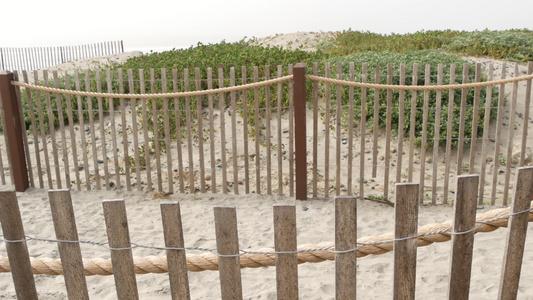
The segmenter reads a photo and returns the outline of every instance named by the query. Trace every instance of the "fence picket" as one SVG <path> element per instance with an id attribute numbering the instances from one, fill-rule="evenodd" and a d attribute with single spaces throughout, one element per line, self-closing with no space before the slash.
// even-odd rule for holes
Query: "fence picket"
<path id="1" fill-rule="evenodd" d="M 127 139 L 128 133 L 128 129 L 126 115 L 125 106 L 125 102 L 124 98 L 120 98 L 119 102 L 120 106 L 122 136 L 123 138 L 122 142 L 123 144 L 123 159 L 125 175 L 126 183 L 126 189 L 131 192 L 131 180 L 130 171 L 129 156 L 128 137 Z M 119 93 L 124 93 L 124 86 L 123 71 L 122 69 L 118 69 Z M 159 165 L 159 170 L 161 169 Z M 115 139 L 117 138 L 115 135 Z M 156 120 L 156 118 L 153 119 Z"/>
<path id="2" fill-rule="evenodd" d="M 442 101 L 442 91 L 440 90 L 436 92 L 435 116 L 434 117 L 435 123 L 434 127 L 433 150 L 433 157 L 432 188 L 432 198 L 431 196 L 432 205 L 436 205 L 437 192 L 438 170 L 439 151 L 440 143 L 440 132 Z M 443 65 L 438 63 L 437 85 L 442 85 L 443 81 Z"/>
<path id="3" fill-rule="evenodd" d="M 254 160 L 255 158 L 256 176 L 256 193 L 261 195 L 261 181 L 260 158 L 260 139 L 259 116 L 259 103 L 258 88 L 254 88 L 254 119 L 255 129 L 254 127 L 255 133 L 255 155 Z M 258 82 L 259 78 L 258 77 L 258 67 L 254 65 L 254 82 Z M 223 187 L 224 191 L 226 182 L 225 179 L 223 179 Z M 221 123 L 223 120 L 221 118 Z M 225 166 L 222 167 L 225 168 Z"/>
<path id="4" fill-rule="evenodd" d="M 494 162 L 493 167 L 492 190 L 491 191 L 491 205 L 495 205 L 495 201 L 496 193 L 498 170 L 500 163 L 499 161 L 500 151 L 501 136 L 503 127 L 503 120 L 505 97 L 505 84 L 500 84 L 499 89 L 499 95 L 497 113 L 497 118 L 494 153 L 493 162 Z M 501 65 L 501 79 L 506 79 L 506 71 L 507 67 L 505 61 Z"/>
<path id="5" fill-rule="evenodd" d="M 111 119 L 111 132 L 112 138 L 113 152 L 114 170 L 116 178 L 116 186 L 121 188 L 120 175 L 118 156 L 118 152 L 116 128 L 115 114 L 114 105 L 114 98 L 108 98 L 109 112 Z M 111 75 L 111 71 L 108 69 L 106 73 L 107 84 L 107 88 L 109 93 L 113 92 L 112 82 Z"/>
<path id="6" fill-rule="evenodd" d="M 336 153 L 335 155 L 336 159 L 335 170 L 336 168 L 335 179 L 336 181 L 335 186 L 336 184 L 335 192 L 336 196 L 340 196 L 340 192 L 341 162 L 341 116 L 342 92 L 342 86 L 337 83 L 336 88 L 337 95 L 336 96 L 336 108 L 335 121 L 336 137 L 335 135 L 336 141 Z M 337 79 L 342 80 L 342 73 L 343 75 L 342 67 L 342 63 L 338 61 L 337 66 L 336 74 Z"/>
<path id="7" fill-rule="evenodd" d="M 418 213 L 419 185 L 411 183 L 396 183 L 395 215 L 394 256 L 394 299 L 415 299 L 416 272 L 417 256 L 417 239 L 398 240 L 399 239 L 416 236 L 418 228 Z"/>
<path id="8" fill-rule="evenodd" d="M 483 128 L 484 128 L 483 133 L 481 161 L 480 172 L 480 184 L 479 189 L 478 204 L 483 205 L 485 186 L 485 181 L 487 162 L 489 134 L 489 130 L 487 130 L 490 125 L 490 117 L 491 113 L 492 91 L 493 86 L 487 86 L 484 116 L 485 116 Z M 492 82 L 493 76 L 493 64 L 491 63 L 488 67 L 488 76 L 487 80 Z"/>
<path id="9" fill-rule="evenodd" d="M 37 123 L 35 118 L 35 114 L 33 102 L 33 99 L 31 95 L 31 89 L 25 88 L 27 102 L 28 104 L 28 111 L 30 118 L 31 125 L 34 149 L 36 165 L 37 165 L 37 173 L 39 181 L 39 188 L 44 188 L 43 175 L 40 156 L 39 145 L 39 139 L 37 131 Z M 27 83 L 29 82 L 28 73 L 27 71 L 23 71 L 24 82 Z M 68 104 L 67 107 L 67 111 L 70 116 L 72 110 L 68 110 Z M 33 169 L 29 168 L 30 173 L 33 173 Z"/>
<path id="10" fill-rule="evenodd" d="M 425 166 L 426 162 L 427 142 L 428 123 L 429 105 L 429 90 L 424 90 L 423 114 L 422 137 L 421 141 L 420 158 L 420 173 L 419 184 L 420 182 L 419 191 L 419 200 L 420 204 L 423 204 L 425 195 L 424 196 L 425 182 L 425 173 L 426 171 Z M 429 86 L 431 83 L 431 67 L 428 63 L 425 66 L 425 86 Z"/>
<path id="11" fill-rule="evenodd" d="M 56 183 L 58 188 L 62 188 L 62 184 L 61 175 L 58 156 L 55 125 L 54 123 L 55 117 L 54 119 L 51 97 L 49 92 L 45 92 L 45 97 L 46 101 L 47 109 L 46 109 L 48 117 L 49 132 L 51 140 L 52 148 L 52 154 L 54 162 L 55 175 Z M 45 86 L 49 86 L 48 71 L 44 69 L 43 74 L 43 83 Z"/>
<path id="12" fill-rule="evenodd" d="M 318 193 L 317 191 L 318 179 L 318 84 L 317 80 L 312 82 L 313 88 L 313 142 L 312 140 L 313 146 L 313 172 L 313 197 L 317 197 Z M 313 75 L 318 77 L 318 63 L 313 63 Z"/>
<path id="13" fill-rule="evenodd" d="M 469 173 L 472 174 L 475 172 L 475 166 L 477 145 L 478 141 L 477 137 L 478 127 L 479 112 L 480 100 L 480 88 L 474 88 L 474 101 L 472 126 L 471 137 L 470 152 L 469 169 Z M 476 62 L 475 77 L 475 82 L 481 82 L 481 64 Z"/>
<path id="14" fill-rule="evenodd" d="M 151 158 L 150 154 L 151 150 L 149 141 L 148 128 L 148 124 L 144 123 L 143 125 L 144 149 L 146 168 L 147 189 L 150 193 L 153 190 L 152 185 Z M 140 68 L 139 73 L 140 92 L 145 93 L 146 86 L 145 85 L 145 79 L 144 70 Z M 142 100 L 142 116 L 143 120 L 148 120 L 148 113 L 147 100 Z M 178 139 L 178 141 L 181 134 L 179 125 L 176 127 Z M 178 143 L 178 151 L 181 149 Z M 176 120 L 180 119 L 176 115 Z M 182 170 L 180 167 L 180 173 Z M 183 190 L 180 191 L 183 192 Z"/>
<path id="15" fill-rule="evenodd" d="M 271 85 L 264 86 L 265 92 L 265 102 L 266 106 L 265 111 L 266 111 L 265 124 L 266 130 L 265 134 L 266 140 L 265 138 L 266 148 L 266 161 L 267 169 L 266 167 L 267 177 L 267 195 L 272 195 L 272 175 L 271 142 L 271 119 L 270 121 L 271 115 L 271 105 L 270 101 L 271 101 L 270 93 Z M 265 64 L 265 80 L 270 80 L 270 66 Z"/>
<path id="16" fill-rule="evenodd" d="M 111 258 L 117 294 L 117 298 L 121 300 L 134 299 L 139 299 L 136 280 L 129 233 L 125 204 L 123 199 L 118 199 L 114 200 L 103 200 L 103 207 L 104 215 L 107 231 L 109 247 L 121 249 L 119 250 L 110 250 L 110 254 Z"/>
<path id="17" fill-rule="evenodd" d="M 37 104 L 37 108 L 39 120 L 39 125 L 41 137 L 41 141 L 43 149 L 44 157 L 46 168 L 46 173 L 48 181 L 48 186 L 51 190 L 53 188 L 53 184 L 51 175 L 50 162 L 46 138 L 45 130 L 45 126 L 43 118 L 43 110 L 42 103 L 40 95 L 40 91 L 35 91 L 35 97 Z M 39 82 L 39 75 L 37 71 L 34 71 L 34 82 Z"/>
<path id="18" fill-rule="evenodd" d="M 168 249 L 166 250 L 172 299 L 190 299 L 189 283 L 188 279 L 186 255 L 185 250 L 172 250 Z M 180 208 L 179 202 L 164 202 L 160 204 L 162 218 L 165 243 L 165 247 L 170 248 L 185 248 Z"/>
<path id="19" fill-rule="evenodd" d="M 292 198 L 294 195 L 294 116 L 294 98 L 293 96 L 294 92 L 294 88 L 293 81 L 289 81 L 289 194 Z M 288 74 L 293 76 L 293 65 L 289 63 L 288 68 Z"/>
<path id="20" fill-rule="evenodd" d="M 221 156 L 222 184 L 221 188 L 223 193 L 227 194 L 228 190 L 227 175 L 226 148 L 225 146 L 226 142 L 225 133 L 225 94 L 220 92 L 219 97 L 219 103 L 218 103 L 220 119 L 220 131 L 221 145 L 220 152 Z M 224 87 L 224 80 L 223 71 L 220 67 L 218 70 L 218 78 L 219 88 Z M 258 162 L 259 160 L 259 155 L 255 155 Z M 257 122 L 256 124 L 256 130 L 257 128 Z"/>
<path id="21" fill-rule="evenodd" d="M 464 132 L 466 124 L 465 123 L 466 113 L 466 109 L 468 89 L 461 89 L 461 98 L 460 111 L 459 134 L 457 154 L 457 175 L 461 175 L 462 173 L 463 158 L 464 140 Z M 463 66 L 463 76 L 462 83 L 464 84 L 468 83 L 469 69 L 469 63 L 464 63 Z"/>
<path id="22" fill-rule="evenodd" d="M 174 192 L 173 185 L 173 174 L 171 148 L 170 130 L 169 107 L 169 98 L 163 98 L 164 125 L 165 135 L 165 149 L 167 157 L 167 170 L 168 190 L 169 194 Z M 162 93 L 167 93 L 167 79 L 166 70 L 164 67 L 161 71 L 161 77 Z M 134 106 L 131 108 L 134 109 Z"/>
<path id="23" fill-rule="evenodd" d="M 213 95 L 208 95 L 209 119 L 209 128 L 210 150 L 211 178 L 211 187 L 212 193 L 217 193 L 216 182 L 215 151 L 216 153 L 214 131 L 215 133 L 214 122 L 214 112 Z M 212 89 L 213 87 L 212 69 L 208 67 L 207 72 L 207 79 L 208 89 Z M 248 169 L 248 163 L 247 146 L 245 146 L 245 154 L 246 182 L 248 188 L 249 186 Z M 247 134 L 246 129 L 244 135 L 245 137 L 245 145 L 247 145 Z M 243 74 L 243 83 L 245 79 L 245 73 Z M 245 108 L 245 114 L 247 114 L 247 110 Z M 246 123 L 248 122 L 243 122 L 246 128 Z M 246 70 L 243 66 L 243 72 Z M 246 103 L 246 99 L 244 99 L 244 103 Z M 243 120 L 247 120 L 246 116 Z M 249 191 L 247 188 L 247 194 Z"/>
<path id="24" fill-rule="evenodd" d="M 235 300 L 242 299 L 242 287 L 240 265 L 238 236 L 236 210 L 235 207 L 214 207 L 214 212 L 217 252 L 221 255 L 218 259 L 219 267 L 219 273 L 221 289 L 221 299 L 228 300 Z"/>
<path id="25" fill-rule="evenodd" d="M 518 82 L 514 82 L 512 92 L 512 98 L 510 114 L 510 120 L 508 126 L 507 152 L 506 158 L 507 158 L 506 166 L 504 187 L 503 196 L 503 205 L 506 206 L 508 202 L 509 190 L 508 185 L 509 187 L 510 180 L 512 161 L 512 155 L 514 136 L 515 127 L 516 113 L 518 86 Z M 518 63 L 515 63 L 514 74 L 516 76 L 519 74 Z M 529 120 L 525 120 L 527 122 L 523 125 L 528 127 L 527 121 Z"/>
<path id="26" fill-rule="evenodd" d="M 384 178 L 384 191 L 383 193 L 384 199 L 388 199 L 389 189 L 390 165 L 390 153 L 391 141 L 392 119 L 392 110 L 394 109 L 392 103 L 392 90 L 388 89 L 387 92 L 386 122 L 386 138 L 385 155 Z M 393 71 L 393 67 L 391 62 L 387 66 L 387 84 L 392 85 Z"/>
<path id="27" fill-rule="evenodd" d="M 404 133 L 405 111 L 405 91 L 401 90 L 399 93 L 399 110 L 398 117 L 399 115 L 398 126 L 398 138 L 397 151 L 396 172 L 396 182 L 398 183 L 402 182 L 402 165 L 403 153 Z M 400 66 L 400 85 L 405 85 L 405 74 L 406 66 L 403 62 Z"/>
<path id="28" fill-rule="evenodd" d="M 182 133 L 180 115 L 181 115 L 181 111 L 179 103 L 179 98 L 174 98 L 175 114 L 175 121 L 177 133 L 176 132 L 177 145 L 178 167 L 179 185 L 180 193 L 184 193 L 184 174 L 183 159 L 182 146 L 183 148 L 182 141 Z M 178 74 L 176 69 L 173 69 L 173 76 L 172 74 L 173 82 L 173 89 L 176 93 L 178 90 Z M 151 178 L 150 168 L 148 168 L 148 174 Z M 145 137 L 147 135 L 145 132 Z"/>
<path id="29" fill-rule="evenodd" d="M 359 187 L 359 195 L 360 199 L 364 199 L 364 189 L 365 167 L 366 139 L 366 129 L 367 99 L 367 88 L 362 88 L 361 104 L 361 111 L 360 130 L 361 134 L 360 151 L 360 164 Z M 362 67 L 362 82 L 365 83 L 367 82 L 368 72 L 368 64 L 364 63 Z"/>
<path id="30" fill-rule="evenodd" d="M 66 185 L 67 188 L 71 188 L 70 170 L 68 158 L 68 150 L 66 140 L 64 118 L 63 110 L 62 97 L 57 93 L 55 93 L 55 97 L 58 114 L 58 118 L 60 129 L 61 140 L 63 156 L 64 169 Z M 55 88 L 59 88 L 59 80 L 57 71 L 53 71 L 54 85 Z M 28 165 L 29 169 L 32 168 Z M 24 135 L 25 138 L 28 135 Z"/>
<path id="31" fill-rule="evenodd" d="M 100 137 L 102 141 L 102 158 L 104 169 L 105 184 L 106 190 L 110 190 L 109 172 L 109 168 L 107 156 L 107 150 L 106 135 L 104 119 L 104 112 L 103 101 L 102 97 L 97 97 L 99 114 L 100 133 Z M 97 92 L 100 93 L 102 92 L 102 86 L 100 69 L 95 69 L 96 86 Z"/>
<path id="32" fill-rule="evenodd" d="M 6 250 L 8 254 L 9 263 L 16 292 L 18 299 L 37 299 L 38 297 L 36 289 L 29 255 L 26 242 L 21 242 L 5 243 Z M 25 240 L 24 229 L 15 191 L 0 191 L 0 221 L 3 233 L 3 238 L 7 240 Z"/>
<path id="33" fill-rule="evenodd" d="M 294 205 L 274 205 L 273 209 L 274 215 L 275 252 L 290 251 L 297 251 L 297 245 L 296 214 L 296 209 Z M 277 299 L 298 299 L 298 259 L 296 253 L 278 253 L 276 256 L 276 272 L 277 294 Z"/>
<path id="34" fill-rule="evenodd" d="M 156 165 L 157 169 L 156 173 L 157 177 L 158 192 L 163 192 L 162 179 L 162 175 L 160 171 L 161 169 L 161 160 L 160 156 L 161 152 L 160 145 L 160 141 L 159 126 L 158 117 L 159 111 L 157 107 L 157 98 L 152 100 L 152 106 L 151 110 L 154 130 L 153 131 L 154 142 L 155 154 Z M 152 67 L 150 70 L 150 89 L 152 93 L 157 93 L 156 86 L 155 70 Z M 185 81 L 186 79 L 186 86 L 188 89 L 188 74 L 186 74 Z"/>
<path id="35" fill-rule="evenodd" d="M 79 243 L 63 242 L 58 242 L 58 246 L 63 270 L 65 283 L 69 299 L 89 299 L 82 258 L 81 251 Z M 73 206 L 71 198 L 70 190 L 49 190 L 48 194 L 53 221 L 57 240 L 78 241 L 78 235 Z"/>
<path id="36" fill-rule="evenodd" d="M 444 204 L 448 203 L 449 178 L 450 170 L 451 155 L 452 137 L 452 130 L 454 109 L 455 105 L 454 94 L 455 94 L 453 89 L 450 89 L 449 92 L 448 106 L 447 125 L 446 149 L 445 170 L 444 178 L 443 197 L 444 195 L 443 202 Z M 455 66 L 453 63 L 450 67 L 450 83 L 455 83 Z"/>
<path id="37" fill-rule="evenodd" d="M 352 194 L 352 188 L 353 180 L 352 182 L 353 172 L 353 156 L 354 124 L 354 87 L 349 87 L 348 97 L 349 101 L 348 124 L 348 153 L 347 190 L 347 194 L 350 195 Z M 352 61 L 349 65 L 349 81 L 355 81 L 355 65 Z"/>
<path id="38" fill-rule="evenodd" d="M 524 115 L 524 120 L 529 120 L 529 115 L 531 99 L 531 91 L 532 81 L 531 79 L 526 82 L 525 102 Z M 522 139 L 520 157 L 520 166 L 524 166 L 525 161 L 526 149 L 527 142 L 528 128 L 530 126 L 523 126 Z M 527 74 L 529 75 L 533 74 L 533 61 L 528 62 L 528 67 Z"/>
<path id="39" fill-rule="evenodd" d="M 282 83 L 278 83 L 277 88 L 277 109 L 276 107 L 277 115 L 277 133 L 278 137 L 277 144 L 278 169 L 278 195 L 283 195 L 283 167 L 282 163 L 283 159 L 282 147 L 283 143 L 282 132 L 282 124 L 281 120 L 282 112 Z M 282 65 L 277 65 L 277 76 L 278 78 L 283 76 L 282 71 Z"/>
<path id="40" fill-rule="evenodd" d="M 86 100 L 88 108 L 89 120 L 89 126 L 92 149 L 92 152 L 94 168 L 94 175 L 96 183 L 96 189 L 99 190 L 101 189 L 98 158 L 97 154 L 96 143 L 95 128 L 93 112 L 93 101 L 91 97 L 87 97 Z M 86 90 L 91 92 L 91 81 L 89 76 L 89 72 L 87 69 L 85 72 L 85 76 Z"/>
<path id="41" fill-rule="evenodd" d="M 330 119 L 331 101 L 330 97 L 331 93 L 331 87 L 330 83 L 326 82 L 325 85 L 325 119 L 324 123 L 325 127 L 325 131 L 324 135 L 325 139 L 324 153 L 325 157 L 324 162 L 325 167 L 324 172 L 324 197 L 327 198 L 329 197 L 329 175 L 330 165 L 329 161 L 330 155 L 329 151 L 330 149 L 330 129 L 331 125 L 330 124 L 331 120 Z M 331 78 L 331 63 L 327 62 L 325 68 L 325 75 L 327 78 Z"/>
<path id="42" fill-rule="evenodd" d="M 357 248 L 357 198 L 352 196 L 344 196 L 335 198 L 335 251 L 343 251 Z M 336 299 L 356 299 L 357 256 L 355 251 L 343 253 L 335 253 L 335 269 Z"/>
<path id="43" fill-rule="evenodd" d="M 521 268 L 523 257 L 526 237 L 528 224 L 528 214 L 511 215 L 508 225 L 509 230 L 507 235 L 506 246 L 499 288 L 498 299 L 516 299 L 517 297 Z M 514 199 L 511 209 L 512 213 L 516 213 L 521 212 L 530 208 L 530 202 L 533 197 L 533 167 L 523 167 L 518 169 L 515 187 Z"/>
<path id="44" fill-rule="evenodd" d="M 450 273 L 449 296 L 450 299 L 468 299 L 470 284 L 473 251 L 474 237 L 474 230 L 468 233 L 452 236 L 451 267 Z M 475 226 L 477 195 L 477 189 L 479 182 L 479 175 L 461 175 L 457 177 L 457 186 L 455 202 L 455 214 L 453 224 L 453 233 L 463 232 L 470 230 Z"/>
<path id="45" fill-rule="evenodd" d="M 87 152 L 84 150 L 87 149 L 87 144 L 85 134 L 85 125 L 83 112 L 83 104 L 81 96 L 77 96 L 78 119 L 79 121 L 79 129 L 81 140 L 81 146 L 83 157 L 83 165 L 79 169 L 83 168 L 85 174 L 85 178 L 87 190 L 91 190 L 90 184 L 89 165 L 88 163 Z M 75 71 L 75 83 L 77 91 L 81 91 L 79 74 L 77 69 Z"/>
<path id="46" fill-rule="evenodd" d="M 196 117 L 198 129 L 197 136 L 198 134 L 198 144 L 199 166 L 200 188 L 201 193 L 206 193 L 205 175 L 204 150 L 203 125 L 203 111 L 202 96 L 196 96 L 196 111 L 197 115 Z M 197 91 L 202 90 L 201 85 L 201 74 L 199 68 L 195 68 L 195 87 Z M 168 160 L 172 160 L 170 156 L 168 156 Z M 169 168 L 169 172 L 173 169 Z M 232 137 L 235 139 L 235 136 Z"/>
<path id="47" fill-rule="evenodd" d="M 234 194 L 239 194 L 239 183 L 238 160 L 237 144 L 236 129 L 236 92 L 230 92 L 231 106 L 231 128 L 232 132 L 231 136 L 232 146 L 232 153 L 233 175 L 233 182 Z M 230 86 L 236 86 L 235 72 L 235 68 L 231 66 L 230 71 Z M 266 99 L 267 103 L 270 100 Z M 267 132 L 269 130 L 267 125 Z M 269 161 L 269 158 L 266 159 Z M 267 113 L 268 116 L 268 110 Z"/>
<path id="48" fill-rule="evenodd" d="M 136 112 L 137 102 L 135 98 L 130 98 L 129 101 L 130 101 L 129 106 L 131 110 L 132 120 L 132 131 L 134 147 L 133 148 L 135 164 L 136 182 L 138 192 L 142 190 L 140 170 L 141 169 L 139 148 L 138 135 Z M 132 94 L 135 92 L 135 88 L 134 81 L 133 72 L 132 68 L 127 70 L 128 81 L 128 85 L 129 93 Z M 129 157 L 126 163 L 130 163 Z M 163 89 L 167 86 L 163 85 Z M 168 120 L 164 123 L 168 124 Z M 170 160 L 168 163 L 171 164 Z M 144 99 L 140 101 L 145 101 Z"/>
<path id="49" fill-rule="evenodd" d="M 373 136 L 373 141 L 372 162 L 372 178 L 376 178 L 377 174 L 378 144 L 379 118 L 380 96 L 380 88 L 376 88 L 374 91 L 373 117 L 373 124 L 372 128 Z M 375 85 L 380 83 L 380 64 L 376 65 L 374 81 Z"/>
<path id="50" fill-rule="evenodd" d="M 413 182 L 414 162 L 415 138 L 416 115 L 417 105 L 417 94 L 418 94 L 416 90 L 412 90 L 411 93 L 410 121 L 410 128 L 409 139 L 410 143 L 409 154 L 409 163 L 408 178 L 408 182 Z M 415 86 L 418 84 L 418 64 L 414 62 L 413 66 L 412 77 L 412 85 Z"/>

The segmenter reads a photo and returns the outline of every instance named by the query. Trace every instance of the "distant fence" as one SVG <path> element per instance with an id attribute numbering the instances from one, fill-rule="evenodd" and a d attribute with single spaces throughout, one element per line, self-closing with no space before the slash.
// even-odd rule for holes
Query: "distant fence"
<path id="1" fill-rule="evenodd" d="M 20 48 L 4 47 L 0 48 L 0 70 L 19 71 L 25 70 L 29 71 L 47 68 L 53 66 L 72 61 L 85 59 L 100 56 L 122 53 L 124 52 L 123 41 L 110 41 L 101 43 L 73 46 L 45 47 L 28 47 Z"/>
<path id="2" fill-rule="evenodd" d="M 501 66 L 503 81 L 494 81 L 490 64 L 487 82 L 481 81 L 481 66 L 477 63 L 475 76 L 468 75 L 468 64 L 463 65 L 462 84 L 436 87 L 430 83 L 430 65 L 426 66 L 425 85 L 416 86 L 416 79 L 411 86 L 368 85 L 369 77 L 379 84 L 379 76 L 396 77 L 405 82 L 405 65 L 398 73 L 389 65 L 385 73 L 365 69 L 360 73 L 342 71 L 343 65 L 326 66 L 324 76 L 318 76 L 317 65 L 309 66 L 309 75 L 304 74 L 304 67 L 280 66 L 271 75 L 270 68 L 242 68 L 239 77 L 232 68 L 228 79 L 220 68 L 217 77 L 210 68 L 203 78 L 199 69 L 191 70 L 98 70 L 62 78 L 56 73 L 16 73 L 17 87 L 3 87 L 18 102 L 27 101 L 27 107 L 18 111 L 23 131 L 28 128 L 28 135 L 22 134 L 20 151 L 14 151 L 29 171 L 23 173 L 30 186 L 50 188 L 153 190 L 163 193 L 184 192 L 287 194 L 300 199 L 357 193 L 361 196 L 389 200 L 392 183 L 420 181 L 420 203 L 447 203 L 458 175 L 477 173 L 481 175 L 479 203 L 508 203 L 511 177 L 518 167 L 533 164 L 529 123 L 533 63 L 529 62 L 525 76 L 520 77 L 515 64 L 514 77 L 506 78 L 506 63 Z M 31 77 L 42 85 L 61 88 L 56 90 L 26 84 Z M 8 149 L 0 149 L 0 157 L 5 164 L 10 161 Z M 512 84 L 511 101 L 506 100 L 506 81 Z M 391 93 L 400 89 L 399 102 L 393 105 Z M 7 166 L 0 170 L 3 185 L 7 177 Z M 481 90 L 486 91 L 486 105 L 481 105 Z M 430 93 L 436 97 L 435 106 L 429 106 Z M 444 76 L 441 65 L 437 78 L 441 83 Z M 519 117 L 524 121 L 522 129 L 515 124 Z M 498 97 L 491 96 L 494 85 L 499 93 Z M 466 103 L 467 94 L 472 93 L 472 103 Z M 451 126 L 456 126 L 457 136 L 452 136 Z M 146 93 L 161 90 L 167 95 Z M 151 127 L 154 119 L 158 125 L 156 131 Z M 465 136 L 467 128 L 475 138 Z M 450 70 L 451 83 L 456 74 Z M 9 172 L 23 169 L 10 167 Z M 494 117 L 481 119 L 482 114 Z M 443 98 L 443 90 L 450 92 Z M 374 118 L 367 122 L 367 114 Z M 393 131 L 392 123 L 399 124 Z"/>
<path id="3" fill-rule="evenodd" d="M 165 202 L 160 204 L 165 247 L 142 246 L 131 242 L 124 199 L 103 201 L 103 209 L 109 243 L 79 240 L 70 191 L 49 190 L 49 201 L 57 240 L 40 237 L 31 232 L 31 237 L 26 236 L 15 192 L 0 192 L 0 217 L 8 258 L 0 257 L 0 272 L 11 272 L 18 299 L 38 299 L 38 294 L 33 274 L 64 275 L 68 299 L 88 299 L 89 295 L 85 275 L 114 275 L 117 299 L 139 299 L 135 274 L 156 273 L 169 273 L 170 293 L 173 299 L 190 299 L 188 271 L 219 270 L 221 299 L 244 299 L 240 268 L 276 266 L 277 299 L 298 299 L 298 263 L 335 260 L 335 299 L 357 299 L 357 257 L 394 251 L 394 273 L 393 294 L 395 299 L 415 299 L 416 285 L 417 247 L 451 240 L 448 295 L 450 299 L 468 299 L 473 261 L 474 237 L 475 232 L 489 232 L 501 227 L 509 227 L 508 231 L 498 294 L 499 299 L 517 299 L 528 224 L 533 220 L 533 167 L 518 168 L 514 197 L 511 208 L 496 209 L 476 216 L 477 197 L 479 184 L 479 175 L 458 176 L 455 200 L 455 216 L 453 221 L 418 227 L 419 184 L 404 183 L 396 184 L 395 233 L 357 239 L 357 197 L 349 196 L 335 198 L 335 242 L 297 246 L 296 207 L 292 205 L 274 205 L 274 249 L 264 249 L 253 251 L 239 245 L 236 207 L 214 207 L 214 218 L 217 249 L 203 249 L 185 246 L 179 202 Z M 39 257 L 30 259 L 26 241 L 57 242 L 60 260 Z M 80 247 L 81 242 L 108 247 L 111 259 L 96 258 L 83 260 Z M 133 258 L 132 250 L 135 246 L 166 251 L 167 257 Z M 199 255 L 185 255 L 188 250 L 212 251 Z M 317 290 L 322 282 L 315 283 Z M 363 297 L 366 290 L 359 292 Z"/>

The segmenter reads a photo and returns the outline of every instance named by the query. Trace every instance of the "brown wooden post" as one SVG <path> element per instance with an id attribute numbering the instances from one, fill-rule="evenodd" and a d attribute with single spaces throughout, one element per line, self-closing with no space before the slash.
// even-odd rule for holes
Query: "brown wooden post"
<path id="1" fill-rule="evenodd" d="M 294 84 L 293 90 L 294 108 L 294 121 L 295 125 L 294 129 L 295 143 L 295 164 L 296 186 L 296 200 L 307 200 L 307 166 L 306 135 L 306 107 L 305 78 L 306 68 L 304 64 L 298 62 L 293 69 L 293 76 Z"/>
<path id="2" fill-rule="evenodd" d="M 6 71 L 2 71 L 0 74 L 0 96 L 4 110 L 5 124 L 4 132 L 7 136 L 9 146 L 10 160 L 10 166 L 13 172 L 13 181 L 15 184 L 15 190 L 19 192 L 24 192 L 29 186 L 29 182 L 22 136 L 23 132 L 21 124 L 20 113 L 21 108 L 18 103 L 14 86 L 10 83 L 13 79 L 13 73 Z"/>

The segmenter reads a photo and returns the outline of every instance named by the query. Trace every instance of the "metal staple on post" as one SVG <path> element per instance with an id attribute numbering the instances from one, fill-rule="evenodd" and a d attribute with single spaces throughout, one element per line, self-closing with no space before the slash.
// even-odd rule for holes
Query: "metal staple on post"
<path id="1" fill-rule="evenodd" d="M 4 132 L 7 136 L 10 156 L 10 166 L 13 172 L 13 183 L 14 181 L 16 191 L 21 192 L 25 191 L 29 186 L 29 181 L 24 148 L 22 135 L 25 134 L 22 129 L 21 122 L 21 117 L 19 104 L 16 95 L 15 86 L 11 85 L 11 81 L 15 78 L 12 72 L 6 71 L 2 71 L 0 74 L 0 99 L 1 97 L 5 118 L 5 125 Z"/>
<path id="2" fill-rule="evenodd" d="M 296 190 L 296 200 L 307 200 L 307 165 L 306 153 L 307 155 L 306 146 L 306 110 L 305 105 L 306 101 L 305 88 L 305 84 L 306 76 L 305 78 L 306 69 L 304 64 L 299 63 L 294 66 L 293 73 L 294 89 L 293 87 L 294 99 L 294 117 L 295 125 L 294 130 L 295 138 L 295 162 Z"/>

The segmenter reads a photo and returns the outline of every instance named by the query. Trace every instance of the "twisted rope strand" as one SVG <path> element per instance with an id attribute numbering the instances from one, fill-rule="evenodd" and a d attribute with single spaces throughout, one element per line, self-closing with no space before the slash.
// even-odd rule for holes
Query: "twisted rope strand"
<path id="1" fill-rule="evenodd" d="M 289 81 L 293 78 L 293 74 L 260 82 L 251 83 L 237 86 L 227 87 L 215 89 L 184 92 L 161 93 L 143 94 L 127 94 L 101 93 L 85 91 L 78 91 L 63 89 L 49 87 L 26 83 L 18 81 L 11 81 L 12 85 L 31 89 L 41 91 L 69 95 L 93 97 L 114 98 L 144 99 L 153 98 L 172 98 L 196 96 L 208 95 L 246 90 L 274 84 Z"/>
<path id="2" fill-rule="evenodd" d="M 495 209 L 476 216 L 476 222 L 478 226 L 471 230 L 463 232 L 449 232 L 452 228 L 452 220 L 434 224 L 428 224 L 419 228 L 417 236 L 404 239 L 417 239 L 417 247 L 428 246 L 433 243 L 449 241 L 454 234 L 464 234 L 472 231 L 476 232 L 490 232 L 502 227 L 507 227 L 509 216 L 524 213 L 529 215 L 528 221 L 533 223 L 533 202 L 531 202 L 530 209 L 516 213 L 510 213 L 510 208 Z M 356 251 L 358 257 L 383 254 L 393 250 L 394 240 L 392 233 L 360 238 L 357 242 L 361 246 L 355 249 L 343 251 L 335 251 L 335 245 L 331 242 L 316 244 L 305 244 L 297 247 L 297 251 L 283 253 L 297 253 L 298 263 L 314 262 L 315 263 L 327 260 L 335 260 L 336 253 L 344 253 Z M 276 251 L 270 247 L 254 251 L 240 250 L 240 268 L 255 268 L 275 265 Z M 142 258 L 134 258 L 135 274 L 155 273 L 167 273 L 168 269 L 166 257 L 154 256 L 149 256 Z M 218 253 L 203 253 L 198 255 L 186 255 L 188 271 L 197 272 L 207 270 L 218 270 Z M 34 274 L 55 275 L 63 275 L 61 261 L 49 258 L 30 258 Z M 83 260 L 85 276 L 98 275 L 109 275 L 113 274 L 111 259 L 96 258 Z M 0 272 L 10 272 L 8 257 L 0 257 Z M 135 244 L 130 249 L 137 247 L 164 249 L 186 250 L 195 248 L 185 248 L 181 249 L 175 248 L 151 247 Z M 25 240 L 4 242 L 24 242 L 28 240 L 43 240 L 45 239 L 29 238 Z M 103 243 L 88 242 L 97 246 Z M 209 249 L 197 248 L 205 250 Z"/>
<path id="3" fill-rule="evenodd" d="M 522 76 L 490 81 L 461 84 L 437 85 L 414 86 L 406 85 L 395 85 L 379 84 L 355 82 L 311 75 L 306 75 L 306 78 L 313 81 L 324 82 L 334 84 L 365 88 L 369 88 L 393 90 L 443 90 L 454 89 L 477 88 L 509 83 L 513 82 L 529 80 L 533 79 L 533 74 L 531 74 Z"/>

